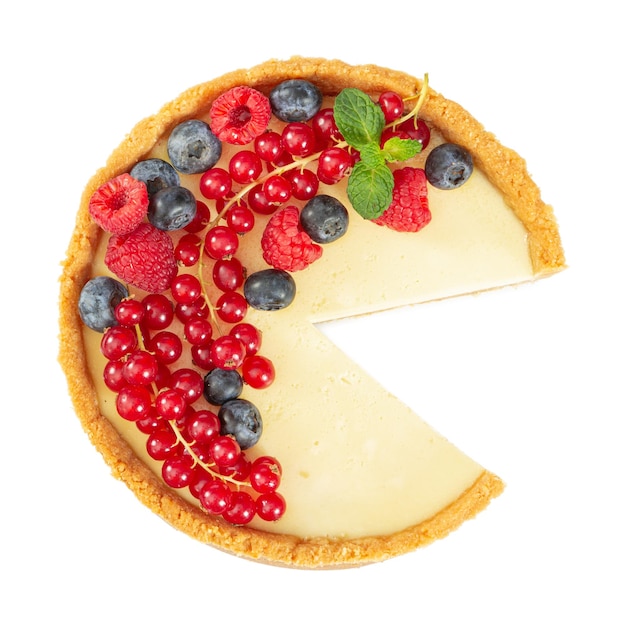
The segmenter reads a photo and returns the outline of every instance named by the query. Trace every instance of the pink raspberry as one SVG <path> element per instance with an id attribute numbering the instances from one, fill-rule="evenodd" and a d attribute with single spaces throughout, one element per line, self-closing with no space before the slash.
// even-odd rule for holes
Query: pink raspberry
<path id="1" fill-rule="evenodd" d="M 303 269 L 322 256 L 322 247 L 314 243 L 310 237 L 300 226 L 299 211 L 296 206 L 287 206 L 273 215 L 266 226 L 261 241 L 264 260 L 273 267 L 287 271 L 297 271 Z"/>
<path id="2" fill-rule="evenodd" d="M 90 199 L 89 206 L 89 211 L 92 218 L 102 229 L 117 235 L 126 235 L 133 231 L 143 220 L 147 213 L 149 202 L 148 192 L 145 183 L 135 179 L 128 174 L 124 173 L 106 182 L 96 190 Z"/>
<path id="3" fill-rule="evenodd" d="M 238 86 L 231 89 L 218 97 L 213 103 L 210 110 L 210 126 L 212 131 L 220 140 L 231 144 L 242 145 L 249 143 L 266 130 L 271 117 L 271 108 L 269 100 L 264 94 L 248 86 Z"/>
<path id="4" fill-rule="evenodd" d="M 431 213 L 429 209 L 426 178 L 424 170 L 420 168 L 405 167 L 394 171 L 394 186 L 392 200 L 390 205 L 379 218 L 372 220 L 376 224 L 386 226 L 394 230 L 404 232 L 417 232 L 429 223 L 431 219 Z"/>
<path id="5" fill-rule="evenodd" d="M 173 242 L 169 234 L 156 228 L 149 223 L 145 222 L 141 224 L 131 233 L 127 235 L 114 235 L 110 238 L 105 256 L 105 265 L 120 278 L 130 284 L 149 293 L 159 293 L 166 290 L 177 273 L 177 264 L 175 259 Z"/>

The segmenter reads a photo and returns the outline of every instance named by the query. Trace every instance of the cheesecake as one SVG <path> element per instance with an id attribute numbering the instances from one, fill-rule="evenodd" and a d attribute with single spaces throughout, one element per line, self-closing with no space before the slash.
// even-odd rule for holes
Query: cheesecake
<path id="1" fill-rule="evenodd" d="M 556 220 L 518 154 L 505 147 L 461 106 L 443 97 L 423 79 L 373 65 L 352 66 L 336 60 L 297 57 L 236 71 L 191 88 L 136 125 L 86 185 L 63 268 L 60 297 L 60 358 L 78 418 L 116 477 L 124 481 L 142 502 L 171 525 L 204 543 L 246 558 L 289 567 L 330 568 L 364 565 L 409 552 L 445 536 L 484 509 L 505 488 L 501 477 L 461 451 L 345 355 L 317 328 L 320 323 L 533 281 L 564 269 L 565 262 Z M 120 323 L 117 317 L 91 324 L 84 305 L 86 285 L 107 277 L 120 290 L 109 312 L 124 302 L 146 303 L 157 294 L 174 311 L 167 326 Z M 112 183 L 129 185 L 145 212 L 125 223 L 93 207 Z M 400 207 L 400 173 L 409 173 L 425 217 L 416 227 L 385 222 L 393 207 Z M 153 250 L 159 289 L 135 278 L 133 238 L 150 229 L 156 235 L 153 249 L 141 238 L 139 251 Z M 471 160 L 460 181 L 442 185 L 434 172 L 437 154 L 460 150 Z M 305 223 L 315 198 L 337 213 L 330 239 Z M 361 108 L 378 121 L 377 141 L 357 139 L 350 124 Z M 183 131 L 207 138 L 208 160 L 197 165 L 198 152 L 177 153 Z M 136 352 L 153 356 L 160 367 L 145 385 L 132 378 Z M 319 165 L 329 148 L 350 155 L 348 167 L 333 178 Z M 177 335 L 180 355 L 159 359 L 158 333 Z M 204 448 L 193 434 L 198 417 L 219 418 Z M 316 172 L 314 197 L 295 191 L 295 173 Z M 164 165 L 159 189 L 152 188 L 139 171 L 144 163 Z M 146 400 L 143 414 L 130 414 L 120 398 L 134 397 L 127 387 Z M 120 354 L 112 329 L 124 327 L 134 338 L 132 347 Z M 234 444 L 237 462 L 218 461 L 217 439 Z M 321 112 L 334 112 L 338 128 L 321 140 Z M 164 209 L 157 199 L 173 189 L 182 189 L 175 211 Z M 260 143 L 281 136 L 281 152 L 270 162 Z M 427 129 L 421 139 L 399 131 L 407 119 Z M 206 342 L 187 324 L 194 309 L 208 335 Z M 209 483 L 213 494 L 228 492 L 221 514 L 209 504 Z M 175 452 L 154 452 L 165 431 Z M 203 383 L 202 391 L 181 384 L 182 372 Z M 246 346 L 243 328 L 257 332 L 255 349 Z M 188 395 L 178 408 L 168 403 L 183 387 Z M 374 190 L 360 185 L 363 172 L 377 183 Z M 401 104 L 396 114 L 388 112 L 399 95 Z M 217 345 L 232 351 L 221 361 Z M 384 145 L 380 130 L 397 141 Z M 227 117 L 238 106 L 247 116 Z M 339 171 L 341 159 L 332 161 L 331 171 Z M 292 185 L 281 196 L 284 179 Z"/>

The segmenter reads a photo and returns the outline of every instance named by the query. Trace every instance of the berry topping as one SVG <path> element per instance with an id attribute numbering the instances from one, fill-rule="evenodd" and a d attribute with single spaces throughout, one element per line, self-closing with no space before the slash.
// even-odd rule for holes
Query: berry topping
<path id="1" fill-rule="evenodd" d="M 109 241 L 105 257 L 105 265 L 120 278 L 132 285 L 148 292 L 159 293 L 167 289 L 177 272 L 177 265 L 174 253 L 174 245 L 169 234 L 156 228 L 148 223 L 142 223 L 128 236 L 113 235 Z"/>
<path id="2" fill-rule="evenodd" d="M 89 212 L 94 221 L 103 229 L 115 234 L 124 235 L 133 231 L 143 220 L 147 212 L 149 199 L 146 184 L 125 173 L 110 180 L 98 188 L 92 196 L 89 202 Z"/>
<path id="3" fill-rule="evenodd" d="M 243 381 L 241 375 L 235 370 L 226 370 L 219 368 L 215 368 L 208 372 L 204 377 L 204 397 L 210 404 L 217 405 L 222 405 L 226 402 L 238 398 L 243 389 Z"/>
<path id="4" fill-rule="evenodd" d="M 267 263 L 275 268 L 290 271 L 302 270 L 322 256 L 322 250 L 301 227 L 299 211 L 295 206 L 287 206 L 272 216 L 267 224 L 261 239 L 261 244 L 263 252 L 263 257 Z"/>
<path id="5" fill-rule="evenodd" d="M 310 120 L 321 108 L 323 97 L 319 88 L 308 81 L 300 79 L 291 79 L 281 83 L 272 90 L 269 98 L 274 115 L 285 122 L 302 122 Z"/>
<path id="6" fill-rule="evenodd" d="M 161 230 L 168 231 L 177 230 L 183 228 L 192 222 L 196 215 L 197 207 L 196 200 L 192 192 L 184 187 L 178 186 L 173 186 L 164 188 L 151 197 L 148 210 L 148 219 L 152 225 Z"/>
<path id="7" fill-rule="evenodd" d="M 459 145 L 450 143 L 444 143 L 433 149 L 426 159 L 425 168 L 425 172 L 429 183 L 438 189 L 447 190 L 458 188 L 468 180 L 473 171 L 473 161 L 469 152 Z"/>
<path id="8" fill-rule="evenodd" d="M 115 315 L 115 310 L 117 306 L 123 299 L 128 297 L 129 293 L 125 286 L 117 280 L 107 276 L 98 276 L 88 281 L 83 287 L 80 294 L 78 303 L 79 313 L 84 324 L 90 328 L 99 332 L 103 332 L 108 328 L 118 324 Z"/>
<path id="9" fill-rule="evenodd" d="M 239 86 L 231 89 L 217 98 L 213 103 L 210 110 L 211 128 L 219 140 L 232 144 L 241 145 L 249 143 L 266 130 L 271 117 L 271 109 L 269 101 L 265 95 L 254 89 L 246 86 Z"/>
<path id="10" fill-rule="evenodd" d="M 207 124 L 200 120 L 188 120 L 181 123 L 174 128 L 169 137 L 167 147 L 169 157 L 173 166 L 179 171 L 185 174 L 191 174 L 202 173 L 215 165 L 221 156 L 222 148 L 220 140 L 216 137 Z"/>
<path id="11" fill-rule="evenodd" d="M 250 402 L 244 399 L 235 399 L 224 403 L 220 409 L 218 416 L 222 425 L 220 431 L 222 435 L 232 435 L 236 440 L 242 450 L 248 449 L 257 443 L 262 433 L 262 420 L 258 408 Z"/>
<path id="12" fill-rule="evenodd" d="M 171 164 L 159 158 L 153 158 L 140 161 L 131 169 L 130 176 L 146 184 L 149 197 L 151 197 L 163 188 L 171 186 L 178 186 L 181 182 L 178 174 Z"/>
<path id="13" fill-rule="evenodd" d="M 347 231 L 349 219 L 347 209 L 337 198 L 324 194 L 320 194 L 309 200 L 303 208 L 300 215 L 301 228 L 317 243 L 324 244 L 332 242 L 344 235 Z"/>
<path id="14" fill-rule="evenodd" d="M 250 274 L 247 278 L 244 284 L 244 295 L 249 305 L 258 310 L 270 311 L 283 309 L 290 305 L 294 300 L 296 293 L 296 285 L 294 279 L 288 272 L 278 269 L 266 269 Z"/>
<path id="15" fill-rule="evenodd" d="M 371 220 L 376 224 L 386 226 L 394 230 L 405 232 L 417 232 L 431 221 L 431 214 L 428 204 L 426 177 L 424 171 L 419 168 L 404 167 L 393 172 L 394 185 L 391 204 L 378 219 Z"/>

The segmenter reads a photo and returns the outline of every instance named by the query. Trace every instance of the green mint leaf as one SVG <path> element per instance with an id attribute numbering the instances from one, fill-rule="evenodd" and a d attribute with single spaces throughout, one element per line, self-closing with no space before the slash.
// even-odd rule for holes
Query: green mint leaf
<path id="1" fill-rule="evenodd" d="M 386 163 L 385 155 L 377 143 L 370 143 L 372 144 L 367 144 L 360 149 L 360 161 L 370 168 L 375 168 Z"/>
<path id="2" fill-rule="evenodd" d="M 370 167 L 362 161 L 358 161 L 351 173 L 348 181 L 347 194 L 354 209 L 365 219 L 375 219 L 380 216 L 391 203 L 394 184 L 394 180 L 392 172 L 384 162 L 376 167 Z"/>
<path id="3" fill-rule="evenodd" d="M 421 142 L 411 139 L 402 139 L 398 137 L 392 137 L 385 142 L 382 153 L 386 161 L 404 161 L 413 157 L 421 151 L 422 147 Z"/>
<path id="4" fill-rule="evenodd" d="M 359 151 L 365 146 L 372 143 L 379 144 L 381 134 L 385 124 L 384 115 L 380 107 L 372 101 L 370 97 L 359 89 L 351 88 L 346 88 L 337 95 L 334 107 L 334 114 L 336 125 L 346 141 Z"/>

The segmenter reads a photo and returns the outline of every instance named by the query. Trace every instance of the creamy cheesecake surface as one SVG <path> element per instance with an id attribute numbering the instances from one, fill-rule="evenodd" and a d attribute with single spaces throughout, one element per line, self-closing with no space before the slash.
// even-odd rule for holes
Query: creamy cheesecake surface
<path id="1" fill-rule="evenodd" d="M 62 361 L 72 354 L 88 366 L 87 395 L 98 403 L 85 420 L 97 446 L 114 449 L 114 470 L 132 485 L 140 498 L 164 517 L 199 539 L 248 556 L 300 566 L 334 566 L 378 560 L 416 547 L 450 531 L 482 508 L 502 487 L 500 480 L 464 454 L 351 361 L 315 327 L 315 323 L 520 283 L 561 269 L 564 262 L 550 208 L 543 205 L 518 156 L 502 147 L 462 110 L 434 93 L 422 108 L 433 133 L 428 150 L 402 165 L 421 167 L 430 149 L 450 138 L 466 144 L 482 138 L 488 145 L 479 146 L 473 175 L 462 187 L 449 191 L 428 188 L 432 222 L 418 233 L 399 233 L 365 220 L 352 210 L 345 193 L 345 181 L 331 186 L 320 185 L 319 192 L 337 196 L 349 209 L 350 225 L 346 236 L 324 247 L 323 257 L 301 272 L 294 272 L 298 294 L 289 308 L 268 312 L 249 308 L 245 320 L 263 331 L 263 353 L 275 363 L 276 379 L 268 389 L 245 388 L 242 395 L 259 407 L 265 425 L 262 437 L 248 456 L 274 455 L 284 468 L 280 490 L 288 504 L 285 515 L 275 523 L 254 519 L 246 529 L 233 528 L 204 514 L 186 489 L 175 495 L 159 481 L 160 465 L 146 453 L 145 436 L 116 413 L 114 395 L 101 380 L 105 360 L 98 348 L 102 335 L 83 326 L 62 332 Z M 177 115 L 189 117 L 185 104 L 215 97 L 230 84 L 246 83 L 265 89 L 283 79 L 285 73 L 309 77 L 334 93 L 346 83 L 385 86 L 401 91 L 416 83 L 404 75 L 365 69 L 354 71 L 340 63 L 293 59 L 284 67 L 273 62 L 246 73 L 236 73 L 183 98 L 179 107 L 169 107 L 144 128 L 140 138 L 130 137 L 130 146 L 114 154 L 108 166 L 108 174 L 127 171 L 138 158 L 166 157 L 164 133 Z M 77 283 L 98 275 L 112 275 L 103 262 L 107 236 L 91 228 L 83 215 L 83 232 L 65 269 Z M 268 267 L 261 254 L 260 237 L 268 216 L 257 215 L 256 229 L 244 236 L 237 256 L 250 273 Z M 198 176 L 181 175 L 181 184 L 198 194 Z M 218 293 L 209 278 L 212 264 L 206 262 L 203 272 L 210 298 Z M 226 147 L 219 165 L 227 162 L 234 149 Z M 444 126 L 462 120 L 466 129 Z M 101 184 L 104 173 L 98 173 L 91 185 Z M 101 416 L 114 428 L 110 431 L 98 421 Z M 206 105 L 194 116 L 207 118 Z M 129 479 L 130 468 L 140 477 Z M 180 270 L 197 273 L 197 267 Z"/>

